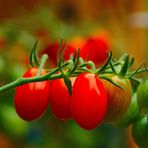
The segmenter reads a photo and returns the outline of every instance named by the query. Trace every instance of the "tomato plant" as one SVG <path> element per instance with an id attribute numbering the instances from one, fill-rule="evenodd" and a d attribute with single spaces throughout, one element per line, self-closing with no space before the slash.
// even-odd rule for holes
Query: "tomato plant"
<path id="1" fill-rule="evenodd" d="M 122 89 L 116 86 L 105 80 L 103 80 L 103 82 L 105 89 L 107 93 L 108 104 L 107 111 L 106 115 L 105 120 L 109 122 L 113 122 L 119 120 L 122 115 L 126 112 L 131 102 L 132 92 L 132 88 L 130 82 L 128 78 L 123 77 L 113 74 L 106 74 L 107 78 L 108 77 L 114 82 L 118 84 L 124 88 Z"/>
<path id="2" fill-rule="evenodd" d="M 115 123 L 116 126 L 121 127 L 126 127 L 133 123 L 134 122 L 135 122 L 138 117 L 140 112 L 139 109 L 137 102 L 137 93 L 135 93 L 132 95 L 132 99 L 127 111 L 122 115 L 124 116 L 121 116 L 120 120 Z"/>
<path id="3" fill-rule="evenodd" d="M 14 103 L 16 111 L 21 118 L 28 121 L 37 119 L 39 117 L 44 113 L 48 106 L 49 99 L 50 83 L 48 80 L 47 81 L 37 82 L 33 82 L 19 86 L 16 89 L 14 100 Z M 38 72 L 38 68 L 32 68 L 28 70 L 23 76 L 25 78 L 36 76 L 37 72 Z M 41 75 L 43 75 L 47 72 L 44 70 L 43 69 Z"/>
<path id="4" fill-rule="evenodd" d="M 83 59 L 87 59 L 92 61 L 97 65 L 102 65 L 107 59 L 107 51 L 109 51 L 109 45 L 101 38 L 88 38 L 86 42 L 83 46 L 81 50 L 80 55 Z"/>
<path id="5" fill-rule="evenodd" d="M 71 107 L 71 97 L 68 91 L 63 79 L 61 78 L 62 79 L 57 79 L 52 81 L 51 86 L 51 90 L 50 97 L 51 97 L 50 101 L 51 109 L 55 116 L 60 119 L 67 120 L 71 118 L 70 105 Z M 73 77 L 71 78 L 72 86 L 75 80 L 75 77 Z"/>
<path id="6" fill-rule="evenodd" d="M 138 96 L 138 104 L 141 110 L 142 108 L 143 112 L 144 110 L 148 112 L 148 80 L 146 80 L 142 82 L 138 88 L 137 92 Z"/>
<path id="7" fill-rule="evenodd" d="M 104 118 L 106 111 L 107 105 L 107 101 L 106 92 L 105 90 L 102 82 L 95 74 L 91 73 L 83 73 L 79 75 L 78 75 L 73 86 L 73 91 L 71 103 L 71 112 L 72 116 L 77 123 L 83 128 L 87 130 L 90 130 L 95 128 L 101 123 Z"/>
<path id="8" fill-rule="evenodd" d="M 148 146 L 148 116 L 146 115 L 142 115 L 142 117 L 141 115 L 133 125 L 132 128 L 132 134 L 135 141 L 141 148 L 147 148 Z"/>
<path id="9" fill-rule="evenodd" d="M 55 43 L 49 44 L 48 47 L 43 50 L 43 54 L 44 53 L 48 54 L 49 57 L 52 62 L 56 65 L 57 63 L 57 59 L 58 53 L 59 45 L 56 41 Z M 62 52 L 64 50 L 64 60 L 68 60 L 73 53 L 74 55 L 74 53 L 76 49 L 73 45 L 69 44 L 66 45 L 66 43 L 63 43 L 62 48 Z M 67 49 L 64 49 L 65 47 Z"/>

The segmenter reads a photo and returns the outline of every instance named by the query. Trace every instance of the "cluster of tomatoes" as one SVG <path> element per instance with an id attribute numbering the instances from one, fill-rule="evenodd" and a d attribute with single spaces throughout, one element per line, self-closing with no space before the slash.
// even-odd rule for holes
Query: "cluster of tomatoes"
<path id="1" fill-rule="evenodd" d="M 68 42 L 68 45 L 65 41 L 62 45 L 62 49 L 63 51 L 65 47 L 66 49 L 64 52 L 64 60 L 68 60 L 73 53 L 78 50 L 78 46 L 80 49 L 80 56 L 84 59 L 90 60 L 94 62 L 95 64 L 99 66 L 103 64 L 107 59 L 107 55 L 106 53 L 111 47 L 110 42 L 107 35 L 98 35 L 96 36 L 92 36 L 87 38 L 83 38 L 79 37 L 73 39 Z M 48 54 L 49 58 L 53 65 L 57 65 L 57 58 L 59 43 L 55 41 L 55 42 L 48 43 L 50 44 L 41 52 L 45 54 L 45 53 Z"/>
<path id="2" fill-rule="evenodd" d="M 68 87 L 65 82 L 64 77 L 51 80 L 40 81 L 36 82 L 32 82 L 18 86 L 16 89 L 14 102 L 16 111 L 21 118 L 27 121 L 31 121 L 37 119 L 43 115 L 49 105 L 55 117 L 61 120 L 66 120 L 73 119 L 78 125 L 84 129 L 89 130 L 93 129 L 103 122 L 111 123 L 119 127 L 126 127 L 133 123 L 133 136 L 135 140 L 138 145 L 143 145 L 147 146 L 148 130 L 148 115 L 147 117 L 148 109 L 148 81 L 144 81 L 139 83 L 137 89 L 133 89 L 133 85 L 131 85 L 131 79 L 137 81 L 134 76 L 138 70 L 134 72 L 128 71 L 128 68 L 133 64 L 133 60 L 129 61 L 129 57 L 127 55 L 116 62 L 112 60 L 109 67 L 108 65 L 102 73 L 102 68 L 100 68 L 100 73 L 95 71 L 93 68 L 92 72 L 90 67 L 87 67 L 79 73 L 77 75 L 71 76 L 69 78 L 71 84 L 72 94 L 69 93 Z M 39 69 L 34 67 L 26 72 L 23 76 L 25 78 L 32 77 L 36 77 Z M 82 58 L 87 58 L 93 61 L 97 66 L 100 63 L 93 58 L 91 58 L 95 56 L 96 51 L 88 54 L 87 50 L 86 55 L 84 57 L 80 50 L 80 55 Z M 91 49 L 91 45 L 95 45 L 96 39 L 91 39 L 83 46 L 87 49 Z M 64 59 L 67 60 L 70 58 L 70 53 L 74 51 L 69 48 L 65 50 Z M 107 60 L 106 49 L 104 51 L 105 58 L 100 54 L 103 58 L 102 62 L 104 63 Z M 40 74 L 44 76 L 47 72 L 44 68 Z M 55 48 L 51 48 L 56 54 Z M 66 50 L 71 51 L 66 54 Z M 107 63 L 106 62 L 102 67 Z M 64 47 L 62 44 L 62 48 Z M 53 57 L 57 57 L 57 55 Z"/>

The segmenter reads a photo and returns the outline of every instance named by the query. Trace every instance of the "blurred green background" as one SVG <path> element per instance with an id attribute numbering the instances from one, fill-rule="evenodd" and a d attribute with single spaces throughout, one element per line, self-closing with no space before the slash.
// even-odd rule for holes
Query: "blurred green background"
<path id="1" fill-rule="evenodd" d="M 48 46 L 48 44 L 54 41 L 60 41 L 61 38 L 69 42 L 81 42 L 81 39 L 93 35 L 99 34 L 105 36 L 109 42 L 114 56 L 117 57 L 124 52 L 128 52 L 132 56 L 136 58 L 135 68 L 144 61 L 148 65 L 148 57 L 147 50 L 148 44 L 147 40 L 148 34 L 148 11 L 147 13 L 148 6 L 147 1 L 142 1 L 138 0 L 134 1 L 114 0 L 91 0 L 93 1 L 84 0 L 80 1 L 76 0 L 72 1 L 64 0 L 47 0 L 43 2 L 39 0 L 22 1 L 14 0 L 6 0 L 1 2 L 0 9 L 0 84 L 1 86 L 14 80 L 22 76 L 28 67 L 28 57 L 31 49 L 36 39 L 39 41 L 38 50 L 41 51 Z M 65 122 L 55 119 L 49 109 L 41 119 L 31 122 L 26 122 L 20 119 L 16 113 L 13 104 L 13 99 L 15 88 L 4 93 L 0 94 L 0 148 L 69 148 L 67 147 L 78 148 L 133 148 L 137 147 L 133 143 L 130 137 L 129 130 L 116 128 L 106 124 L 103 124 L 96 129 L 91 131 L 86 131 L 82 129 L 72 121 Z M 147 75 L 143 75 L 144 78 L 147 78 Z M 135 23 L 140 21 L 142 23 Z"/>

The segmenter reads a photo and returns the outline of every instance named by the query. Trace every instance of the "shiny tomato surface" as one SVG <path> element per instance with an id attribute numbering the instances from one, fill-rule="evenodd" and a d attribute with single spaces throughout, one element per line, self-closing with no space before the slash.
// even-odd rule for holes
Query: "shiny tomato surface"
<path id="1" fill-rule="evenodd" d="M 38 118 L 44 113 L 48 106 L 49 100 L 50 83 L 47 79 L 47 81 L 37 82 L 33 82 L 19 86 L 16 89 L 14 100 L 14 103 L 16 111 L 21 118 L 28 121 L 34 120 Z M 36 76 L 37 72 L 38 72 L 38 68 L 30 68 L 23 76 L 24 78 Z M 47 72 L 44 70 L 43 69 L 41 75 L 43 75 Z"/>
<path id="2" fill-rule="evenodd" d="M 63 120 L 67 120 L 71 118 L 70 106 L 71 102 L 71 97 L 68 91 L 63 79 L 62 78 L 60 79 L 56 79 L 52 81 L 51 86 L 51 93 L 50 95 L 51 99 L 50 101 L 51 109 L 54 115 L 59 119 Z M 75 80 L 75 77 L 73 77 L 71 78 L 72 86 Z"/>
<path id="3" fill-rule="evenodd" d="M 107 104 L 107 99 L 106 92 L 103 85 L 102 81 L 94 74 L 90 73 L 83 73 L 79 75 L 75 81 L 73 88 L 73 91 L 71 105 L 71 112 L 72 116 L 79 126 L 87 130 L 90 130 L 95 128 L 101 123 L 104 118 L 106 112 Z"/>
<path id="4" fill-rule="evenodd" d="M 122 116 L 128 109 L 129 106 L 131 102 L 132 94 L 132 89 L 131 84 L 128 78 L 121 77 L 113 74 L 109 74 L 105 76 L 109 77 L 113 81 L 125 89 L 122 89 L 105 80 L 103 80 L 103 83 L 107 93 L 108 104 L 107 111 L 106 115 L 105 120 L 111 122 L 119 120 Z"/>

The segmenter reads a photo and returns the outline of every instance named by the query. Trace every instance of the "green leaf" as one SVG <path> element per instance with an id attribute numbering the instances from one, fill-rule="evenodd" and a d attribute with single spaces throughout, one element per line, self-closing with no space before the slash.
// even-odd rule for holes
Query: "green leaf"
<path id="1" fill-rule="evenodd" d="M 63 75 L 64 81 L 68 90 L 68 91 L 71 97 L 72 93 L 72 86 L 71 81 L 69 77 L 65 75 Z"/>
<path id="2" fill-rule="evenodd" d="M 144 63 L 142 63 L 135 71 L 128 75 L 129 78 L 132 77 L 137 74 L 138 71 L 140 70 Z"/>
<path id="3" fill-rule="evenodd" d="M 129 56 L 130 55 L 126 54 L 124 56 L 124 63 L 119 74 L 121 76 L 125 76 L 127 72 L 129 63 Z"/>
<path id="4" fill-rule="evenodd" d="M 63 42 L 63 38 L 62 38 L 59 45 L 57 55 L 57 64 L 59 60 L 61 55 Z"/>
<path id="5" fill-rule="evenodd" d="M 133 56 L 130 61 L 128 66 L 130 67 L 131 66 L 134 64 L 135 58 Z"/>
<path id="6" fill-rule="evenodd" d="M 108 59 L 104 65 L 96 72 L 97 75 L 103 73 L 106 69 L 112 58 L 112 52 L 110 50 L 110 53 L 108 55 Z"/>
<path id="7" fill-rule="evenodd" d="M 29 58 L 30 65 L 33 67 L 35 66 L 39 66 L 39 62 L 36 51 L 38 42 L 37 39 L 34 44 L 32 50 L 31 48 L 31 52 Z"/>
<path id="8" fill-rule="evenodd" d="M 124 90 L 124 88 L 123 87 L 116 83 L 111 79 L 106 76 L 99 76 L 99 78 L 104 79 L 108 81 L 114 85 L 118 87 L 119 87 L 119 88 Z"/>
<path id="9" fill-rule="evenodd" d="M 110 66 L 113 72 L 113 73 L 117 74 L 116 69 L 114 67 L 112 59 L 110 62 Z"/>
<path id="10" fill-rule="evenodd" d="M 69 74 L 70 74 L 74 73 L 78 66 L 80 57 L 80 49 L 78 49 L 78 57 L 79 58 L 75 59 L 75 63 L 73 64 L 75 64 L 73 68 L 72 69 Z"/>

